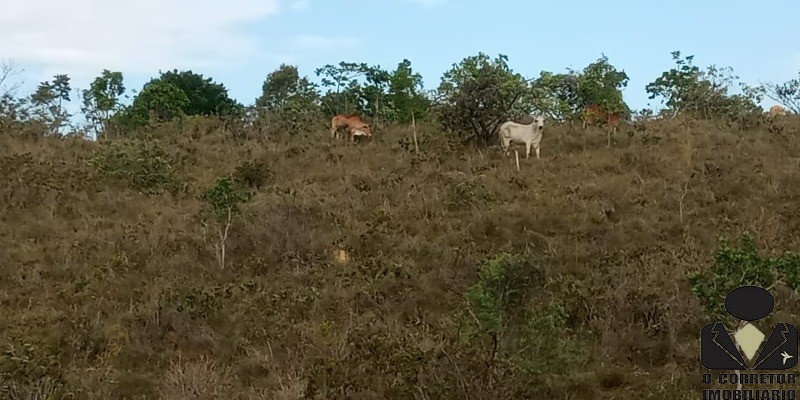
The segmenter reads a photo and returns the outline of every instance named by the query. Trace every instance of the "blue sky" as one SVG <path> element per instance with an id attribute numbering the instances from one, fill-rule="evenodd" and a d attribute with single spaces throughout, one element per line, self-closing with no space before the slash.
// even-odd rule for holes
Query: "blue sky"
<path id="1" fill-rule="evenodd" d="M 264 77 L 282 62 L 297 65 L 302 73 L 313 78 L 314 68 L 343 61 L 362 62 L 391 69 L 406 57 L 423 76 L 426 89 L 436 88 L 443 72 L 463 58 L 481 52 L 508 55 L 511 67 L 529 78 L 544 70 L 563 72 L 568 67 L 580 69 L 605 54 L 613 65 L 626 71 L 631 78 L 624 95 L 631 108 L 658 107 L 658 102 L 647 99 L 645 85 L 673 66 L 670 51 L 695 54 L 695 64 L 703 67 L 713 64 L 732 67 L 745 83 L 780 82 L 796 77 L 800 68 L 800 47 L 793 43 L 800 33 L 800 1 L 622 1 L 606 2 L 572 1 L 529 2 L 502 0 L 487 2 L 459 0 L 143 0 L 114 3 L 103 0 L 32 0 L 5 5 L 0 20 L 0 60 L 11 60 L 24 69 L 25 90 L 32 90 L 39 81 L 50 78 L 54 73 L 69 73 L 75 87 L 83 89 L 104 67 L 124 72 L 127 87 L 138 89 L 161 69 L 191 69 L 224 84 L 234 98 L 248 105 L 259 95 Z"/>

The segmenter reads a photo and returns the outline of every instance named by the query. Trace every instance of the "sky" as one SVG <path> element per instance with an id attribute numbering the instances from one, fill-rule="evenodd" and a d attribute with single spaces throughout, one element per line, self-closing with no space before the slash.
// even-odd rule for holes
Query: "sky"
<path id="1" fill-rule="evenodd" d="M 74 89 L 84 89 L 104 69 L 123 72 L 126 88 L 138 90 L 161 70 L 192 70 L 227 86 L 230 96 L 247 105 L 259 96 L 265 76 L 283 63 L 292 64 L 315 81 L 314 69 L 341 61 L 362 62 L 391 70 L 406 57 L 415 71 L 422 74 L 426 89 L 436 89 L 443 73 L 464 58 L 482 52 L 492 55 L 507 54 L 512 69 L 531 79 L 542 71 L 565 72 L 566 68 L 581 69 L 605 54 L 610 63 L 629 74 L 630 81 L 623 93 L 631 109 L 660 108 L 660 101 L 649 99 L 644 87 L 674 65 L 670 52 L 677 50 L 695 56 L 694 63 L 702 68 L 711 65 L 732 67 L 741 80 L 750 84 L 782 82 L 797 77 L 800 70 L 800 45 L 795 45 L 800 29 L 795 17 L 800 14 L 800 2 L 795 0 L 775 1 L 665 1 L 623 0 L 602 2 L 566 0 L 546 2 L 455 0 L 29 0 L 23 1 L 0 0 L 0 61 L 10 61 L 25 71 L 13 78 L 23 81 L 22 94 L 32 92 L 37 84 L 61 72 L 70 75 Z M 763 103 L 766 108 L 775 103 L 768 100 Z"/>

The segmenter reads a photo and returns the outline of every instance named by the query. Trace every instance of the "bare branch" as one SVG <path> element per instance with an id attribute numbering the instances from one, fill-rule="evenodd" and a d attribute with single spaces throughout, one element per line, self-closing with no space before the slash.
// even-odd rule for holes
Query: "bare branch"
<path id="1" fill-rule="evenodd" d="M 770 99 L 786 107 L 796 114 L 800 114 L 800 83 L 796 80 L 791 80 L 782 84 L 762 83 L 761 86 L 764 90 L 764 95 Z"/>
<path id="2" fill-rule="evenodd" d="M 16 63 L 11 60 L 0 62 L 0 97 L 8 94 L 13 95 L 22 86 L 23 82 L 21 80 L 10 84 L 9 80 L 14 76 L 22 74 L 24 70 L 16 65 Z"/>

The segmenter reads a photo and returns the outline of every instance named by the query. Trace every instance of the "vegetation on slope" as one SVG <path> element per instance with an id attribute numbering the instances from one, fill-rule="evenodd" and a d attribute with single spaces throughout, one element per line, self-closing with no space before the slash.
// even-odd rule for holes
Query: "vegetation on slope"
<path id="1" fill-rule="evenodd" d="M 0 302 L 3 306 L 0 369 L 4 398 L 22 398 L 33 390 L 49 390 L 58 398 L 217 398 L 236 399 L 363 398 L 583 398 L 696 396 L 699 382 L 698 331 L 709 319 L 703 299 L 716 296 L 702 280 L 717 267 L 736 271 L 737 259 L 755 259 L 757 250 L 776 256 L 800 244 L 797 122 L 778 135 L 760 126 L 740 133 L 698 121 L 690 130 L 673 121 L 649 122 L 643 132 L 620 136 L 614 147 L 607 150 L 602 134 L 552 126 L 546 128 L 542 160 L 522 160 L 521 172 L 498 149 L 474 150 L 424 124 L 420 128 L 421 150 L 417 156 L 402 145 L 410 134 L 407 127 L 388 128 L 371 143 L 354 146 L 312 140 L 325 130 L 264 141 L 255 131 L 229 132 L 215 119 L 198 118 L 185 122 L 167 123 L 129 138 L 97 143 L 78 138 L 33 137 L 11 130 L 0 135 L 2 223 L 0 227 Z M 215 247 L 218 239 L 212 204 L 233 204 L 240 212 L 231 218 L 225 266 L 220 268 Z M 796 319 L 797 297 L 786 285 L 776 285 L 777 311 L 764 322 Z M 759 245 L 736 257 L 716 257 L 720 236 L 735 239 L 748 231 Z M 748 263 L 779 271 L 797 271 L 796 257 Z M 350 262 L 338 264 L 331 253 L 345 248 Z M 206 192 L 246 201 L 215 202 Z"/>
<path id="2" fill-rule="evenodd" d="M 285 64 L 267 75 L 261 96 L 248 106 L 232 100 L 223 85 L 192 71 L 169 71 L 148 82 L 127 105 L 122 73 L 105 70 L 81 95 L 85 125 L 76 125 L 66 106 L 73 99 L 69 76 L 58 74 L 27 96 L 18 95 L 10 66 L 0 67 L 0 327 L 0 398 L 139 399 L 304 399 L 685 398 L 699 395 L 699 330 L 714 317 L 730 322 L 719 306 L 727 291 L 743 283 L 768 286 L 777 298 L 776 312 L 762 323 L 796 320 L 799 257 L 787 250 L 799 248 L 799 117 L 766 118 L 757 104 L 768 95 L 795 111 L 800 92 L 797 80 L 755 88 L 739 82 L 730 69 L 693 66 L 691 57 L 674 52 L 675 65 L 644 88 L 667 106 L 658 113 L 630 110 L 622 95 L 628 76 L 603 56 L 580 71 L 547 72 L 531 80 L 511 69 L 507 57 L 481 54 L 464 58 L 443 75 L 435 94 L 423 93 L 422 78 L 405 59 L 392 71 L 361 63 L 341 63 L 316 69 L 319 85 Z M 507 119 L 521 120 L 536 111 L 548 114 L 540 159 L 521 160 L 520 170 L 494 146 L 496 124 Z M 372 141 L 355 146 L 327 141 L 330 115 L 357 112 L 377 128 Z M 595 103 L 627 117 L 609 149 L 599 131 L 574 128 L 585 106 Z M 419 152 L 414 151 L 411 128 L 418 127 Z"/>

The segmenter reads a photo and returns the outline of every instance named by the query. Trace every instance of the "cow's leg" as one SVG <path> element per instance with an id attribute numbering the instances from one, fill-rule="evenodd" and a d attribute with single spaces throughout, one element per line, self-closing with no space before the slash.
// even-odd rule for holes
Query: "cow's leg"
<path id="1" fill-rule="evenodd" d="M 530 155 L 531 147 L 532 147 L 532 143 L 531 142 L 527 142 L 526 145 L 526 159 L 529 159 Z"/>
<path id="2" fill-rule="evenodd" d="M 338 133 L 340 126 L 335 124 L 332 124 L 331 129 L 331 138 L 335 140 L 336 138 L 337 140 L 339 136 Z"/>
<path id="3" fill-rule="evenodd" d="M 540 145 L 536 145 L 535 150 L 537 159 L 540 159 Z"/>

